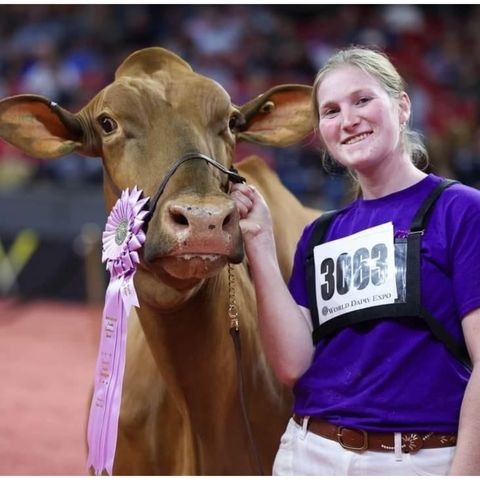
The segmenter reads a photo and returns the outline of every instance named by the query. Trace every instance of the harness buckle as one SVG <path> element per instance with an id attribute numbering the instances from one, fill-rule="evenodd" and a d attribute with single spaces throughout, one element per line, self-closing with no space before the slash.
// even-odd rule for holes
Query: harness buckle
<path id="1" fill-rule="evenodd" d="M 339 444 L 345 449 L 353 451 L 364 451 L 368 449 L 368 433 L 363 430 L 352 429 L 338 425 L 337 429 L 337 433 L 336 433 Z M 360 433 L 362 436 L 362 442 L 361 446 L 354 446 L 346 444 L 344 440 L 343 435 L 345 430 L 351 432 Z"/>

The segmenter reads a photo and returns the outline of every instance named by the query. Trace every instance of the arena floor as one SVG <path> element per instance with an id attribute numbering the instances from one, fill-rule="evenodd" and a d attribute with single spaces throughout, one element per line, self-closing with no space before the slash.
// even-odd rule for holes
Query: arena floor
<path id="1" fill-rule="evenodd" d="M 87 475 L 85 433 L 90 391 L 93 381 L 101 318 L 101 307 L 91 307 L 79 304 L 59 303 L 45 301 L 22 303 L 12 300 L 0 300 L 0 475 Z"/>

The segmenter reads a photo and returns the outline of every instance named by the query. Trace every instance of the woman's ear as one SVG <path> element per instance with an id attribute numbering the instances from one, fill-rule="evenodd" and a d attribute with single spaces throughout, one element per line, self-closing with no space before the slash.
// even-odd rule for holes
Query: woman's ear
<path id="1" fill-rule="evenodd" d="M 411 112 L 411 104 L 410 99 L 407 93 L 403 91 L 400 95 L 399 106 L 399 119 L 400 125 L 405 124 L 409 121 Z"/>

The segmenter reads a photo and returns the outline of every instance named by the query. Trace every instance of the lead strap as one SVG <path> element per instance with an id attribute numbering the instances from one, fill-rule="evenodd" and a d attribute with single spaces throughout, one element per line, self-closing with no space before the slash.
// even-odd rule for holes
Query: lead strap
<path id="1" fill-rule="evenodd" d="M 235 278 L 234 269 L 232 265 L 228 262 L 228 279 L 229 299 L 228 316 L 230 320 L 230 327 L 229 332 L 233 340 L 236 364 L 237 376 L 237 384 L 240 406 L 248 438 L 252 459 L 255 461 L 257 470 L 259 475 L 264 475 L 262 464 L 259 452 L 253 433 L 249 419 L 245 398 L 244 389 L 244 381 L 242 368 L 241 347 L 239 321 L 239 315 L 236 303 L 235 294 Z"/>

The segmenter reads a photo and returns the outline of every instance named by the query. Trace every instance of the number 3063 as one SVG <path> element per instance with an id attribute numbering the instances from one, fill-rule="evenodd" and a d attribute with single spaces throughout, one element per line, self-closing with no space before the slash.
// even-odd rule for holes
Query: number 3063
<path id="1" fill-rule="evenodd" d="M 372 247 L 370 251 L 364 247 L 357 249 L 353 255 L 346 253 L 341 254 L 335 259 L 328 257 L 321 262 L 320 271 L 323 276 L 324 283 L 321 284 L 321 293 L 323 300 L 329 300 L 336 292 L 340 295 L 344 295 L 352 289 L 361 290 L 367 287 L 370 282 L 375 286 L 383 284 L 386 280 L 388 271 L 387 262 L 388 251 L 385 244 L 380 243 Z"/>

